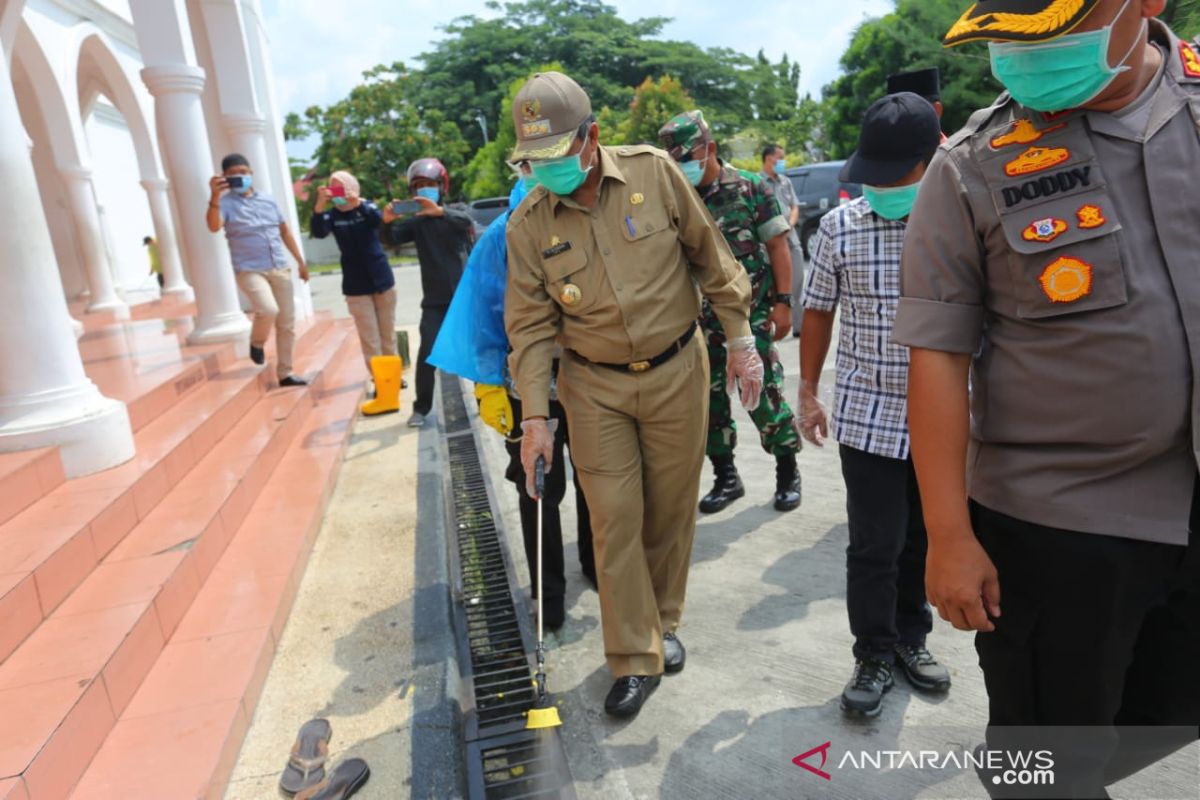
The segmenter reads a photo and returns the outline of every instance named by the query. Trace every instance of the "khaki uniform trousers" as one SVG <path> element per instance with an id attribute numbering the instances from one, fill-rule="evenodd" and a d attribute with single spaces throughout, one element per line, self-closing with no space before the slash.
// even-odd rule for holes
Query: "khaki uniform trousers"
<path id="1" fill-rule="evenodd" d="M 396 345 L 395 322 L 396 290 L 392 288 L 384 292 L 358 296 L 346 296 L 345 300 L 357 330 L 364 359 L 369 371 L 371 366 L 371 357 L 380 355 L 393 356 L 397 354 Z"/>
<path id="2" fill-rule="evenodd" d="M 700 337 L 694 336 L 681 352 L 662 365 L 642 373 L 623 372 L 588 363 L 568 350 L 561 363 L 558 388 L 569 422 L 574 463 L 591 512 L 606 658 L 614 678 L 663 673 L 663 634 L 677 629 L 683 610 L 695 527 L 698 495 L 707 429 L 709 368 L 707 354 Z"/>
<path id="3" fill-rule="evenodd" d="M 254 347 L 264 347 L 273 325 L 276 333 L 277 377 L 281 380 L 292 374 L 295 336 L 294 323 L 294 305 L 291 273 L 288 267 L 266 271 L 241 271 L 236 273 L 237 284 L 250 300 L 254 311 L 250 342 Z"/>

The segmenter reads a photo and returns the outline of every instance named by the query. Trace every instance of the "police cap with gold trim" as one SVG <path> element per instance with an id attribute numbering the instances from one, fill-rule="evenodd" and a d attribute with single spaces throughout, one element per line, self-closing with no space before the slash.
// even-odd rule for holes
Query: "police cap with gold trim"
<path id="1" fill-rule="evenodd" d="M 1022 42 L 1044 41 L 1069 33 L 1086 18 L 1097 5 L 1100 0 L 977 0 L 945 35 L 943 42 L 948 47 L 979 40 Z"/>

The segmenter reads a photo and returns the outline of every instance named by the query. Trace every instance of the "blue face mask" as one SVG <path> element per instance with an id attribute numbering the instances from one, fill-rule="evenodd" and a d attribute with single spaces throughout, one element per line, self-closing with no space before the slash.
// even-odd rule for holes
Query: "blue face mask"
<path id="1" fill-rule="evenodd" d="M 340 208 L 344 206 L 348 203 L 348 199 L 344 197 L 332 197 L 331 201 L 334 206 Z"/>
<path id="2" fill-rule="evenodd" d="M 685 176 L 693 186 L 699 186 L 703 176 L 707 158 L 698 161 L 692 160 L 679 164 L 680 168 Z"/>
<path id="3" fill-rule="evenodd" d="M 436 187 L 424 187 L 416 190 L 415 194 L 419 197 L 425 198 L 435 203 L 440 202 L 440 189 Z"/>
<path id="4" fill-rule="evenodd" d="M 586 169 L 582 169 L 580 154 L 576 154 L 571 156 L 540 162 L 531 163 L 532 175 L 536 182 L 544 186 L 551 192 L 559 196 L 569 196 L 583 184 L 591 170 L 591 165 Z"/>
<path id="5" fill-rule="evenodd" d="M 864 185 L 862 188 L 863 194 L 873 211 L 883 218 L 895 221 L 909 216 L 917 197 L 920 185 L 920 181 L 916 183 L 898 187 L 881 188 Z"/>
<path id="6" fill-rule="evenodd" d="M 1130 69 L 1125 63 L 1136 48 L 1145 42 L 1147 20 L 1143 19 L 1141 32 L 1130 49 L 1115 68 L 1108 64 L 1108 55 L 1113 27 L 1131 3 L 1127 0 L 1110 25 L 1097 30 L 1065 35 L 1045 43 L 1023 44 L 991 42 L 989 48 L 993 75 L 1008 89 L 1013 98 L 1027 108 L 1044 112 L 1053 112 L 1079 108 L 1094 99 L 1106 89 L 1119 74 Z"/>
<path id="7" fill-rule="evenodd" d="M 787 167 L 787 163 L 785 159 L 781 157 L 776 161 L 775 166 L 775 170 L 777 174 L 781 174 Z"/>
<path id="8" fill-rule="evenodd" d="M 252 175 L 246 174 L 248 175 L 234 176 L 241 179 L 241 186 L 232 187 L 234 192 L 244 195 L 250 191 L 252 187 Z"/>

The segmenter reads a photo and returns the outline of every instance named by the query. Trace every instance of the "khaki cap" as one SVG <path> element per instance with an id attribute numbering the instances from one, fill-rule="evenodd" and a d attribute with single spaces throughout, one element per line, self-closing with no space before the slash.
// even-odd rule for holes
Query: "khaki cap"
<path id="1" fill-rule="evenodd" d="M 511 157 L 512 161 L 553 159 L 566 155 L 572 145 L 580 125 L 592 112 L 590 100 L 581 87 L 569 77 L 559 72 L 536 73 L 523 85 L 514 100 L 512 112 L 517 141 Z"/>

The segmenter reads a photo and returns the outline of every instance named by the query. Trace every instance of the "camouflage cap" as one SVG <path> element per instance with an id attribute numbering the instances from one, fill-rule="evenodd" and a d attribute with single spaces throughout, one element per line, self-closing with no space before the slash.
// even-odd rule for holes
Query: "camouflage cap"
<path id="1" fill-rule="evenodd" d="M 679 161 L 698 146 L 712 141 L 712 136 L 701 110 L 693 110 L 676 115 L 659 130 L 658 134 L 663 147 L 674 160 Z"/>

